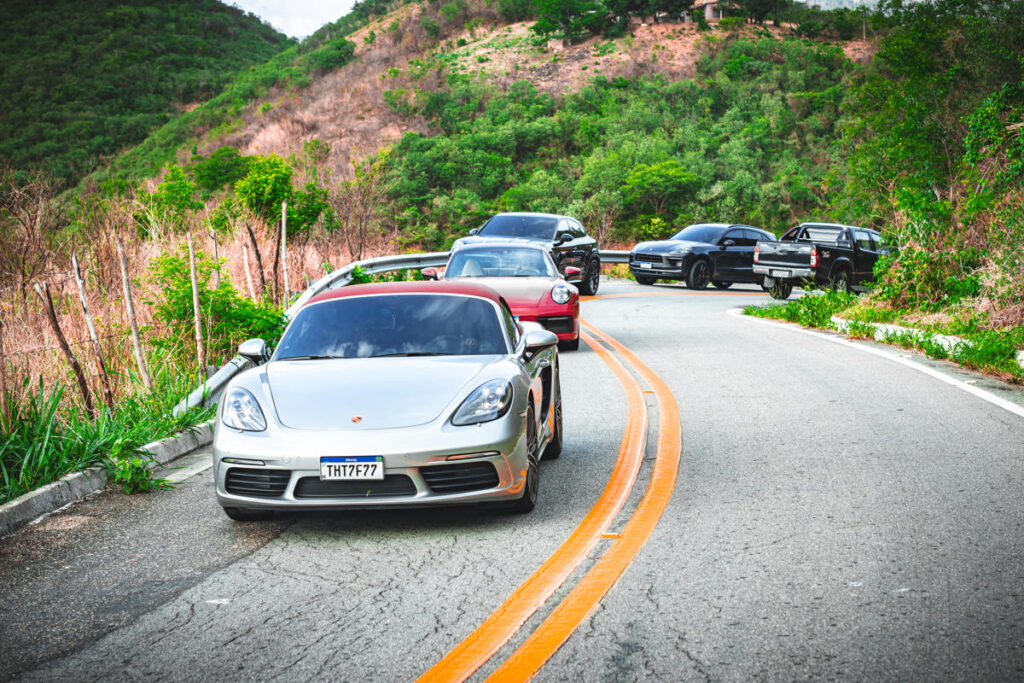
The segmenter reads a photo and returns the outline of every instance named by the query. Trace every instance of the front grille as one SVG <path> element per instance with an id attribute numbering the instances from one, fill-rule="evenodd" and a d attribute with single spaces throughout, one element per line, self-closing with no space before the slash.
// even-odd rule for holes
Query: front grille
<path id="1" fill-rule="evenodd" d="M 572 333 L 574 330 L 574 322 L 572 316 L 554 316 L 552 317 L 539 317 L 538 322 L 548 330 L 554 333 Z"/>
<path id="2" fill-rule="evenodd" d="M 453 493 L 488 489 L 499 485 L 499 476 L 492 462 L 473 462 L 447 465 L 441 465 L 421 468 L 419 472 L 433 492 L 440 493 Z"/>
<path id="3" fill-rule="evenodd" d="M 644 254 L 632 254 L 632 261 L 638 261 L 654 263 L 662 263 L 662 258 L 660 255 L 652 254 Z"/>
<path id="4" fill-rule="evenodd" d="M 417 492 L 414 482 L 406 475 L 386 475 L 383 480 L 327 481 L 323 481 L 316 477 L 303 477 L 297 483 L 294 494 L 296 498 L 368 498 L 414 496 Z"/>
<path id="5" fill-rule="evenodd" d="M 225 478 L 225 490 L 230 494 L 255 497 L 279 497 L 283 495 L 287 487 L 291 474 L 291 470 L 248 468 L 233 468 L 228 469 Z"/>

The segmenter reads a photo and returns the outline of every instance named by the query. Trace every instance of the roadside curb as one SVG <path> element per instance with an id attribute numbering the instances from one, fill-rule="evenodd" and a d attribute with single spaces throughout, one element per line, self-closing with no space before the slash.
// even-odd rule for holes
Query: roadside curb
<path id="1" fill-rule="evenodd" d="M 948 351 L 952 351 L 956 346 L 961 345 L 973 346 L 972 342 L 952 335 L 932 334 L 922 330 L 896 325 L 872 322 L 867 324 L 875 328 L 874 338 L 878 341 L 885 341 L 887 337 L 899 334 L 905 334 L 920 338 L 926 338 L 944 348 Z M 832 316 L 830 320 L 840 332 L 848 333 L 850 322 L 838 316 Z M 1018 350 L 1015 361 L 1024 368 L 1024 350 Z"/>
<path id="2" fill-rule="evenodd" d="M 54 511 L 68 504 L 105 488 L 107 481 L 106 470 L 102 467 L 92 467 L 82 471 L 70 473 L 60 479 L 21 496 L 0 506 L 0 536 L 5 535 L 40 516 Z M 213 424 L 211 420 L 164 439 L 147 444 L 139 450 L 149 453 L 153 460 L 148 467 L 151 469 L 199 449 L 212 443 Z"/>

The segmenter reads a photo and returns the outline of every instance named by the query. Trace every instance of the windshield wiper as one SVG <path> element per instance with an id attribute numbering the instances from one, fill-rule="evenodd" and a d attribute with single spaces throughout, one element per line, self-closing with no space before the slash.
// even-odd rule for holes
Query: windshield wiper
<path id="1" fill-rule="evenodd" d="M 443 356 L 454 355 L 449 353 L 429 352 L 404 352 L 402 353 L 393 353 L 370 356 L 372 358 L 395 357 L 412 357 L 435 356 Z"/>
<path id="2" fill-rule="evenodd" d="M 329 355 L 297 355 L 275 359 L 280 361 L 289 360 L 311 360 L 334 359 L 340 359 L 345 358 L 345 356 Z"/>

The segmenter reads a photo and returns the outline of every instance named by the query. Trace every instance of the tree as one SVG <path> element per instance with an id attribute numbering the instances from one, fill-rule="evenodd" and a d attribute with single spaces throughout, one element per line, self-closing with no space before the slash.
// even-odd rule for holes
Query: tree
<path id="1" fill-rule="evenodd" d="M 789 0 L 739 0 L 739 4 L 746 16 L 752 19 L 759 24 L 763 24 L 766 19 L 770 16 L 777 25 L 780 13 L 790 4 Z"/>
<path id="2" fill-rule="evenodd" d="M 181 167 L 173 166 L 168 169 L 164 179 L 157 187 L 153 195 L 153 202 L 155 207 L 163 216 L 164 221 L 180 229 L 184 225 L 190 212 L 201 209 L 204 205 L 195 199 L 196 186 Z"/>
<path id="3" fill-rule="evenodd" d="M 342 182 L 331 196 L 331 202 L 343 233 L 350 256 L 355 260 L 362 260 L 371 230 L 378 224 L 378 210 L 383 206 L 391 187 L 391 181 L 386 171 L 390 150 L 384 149 L 376 157 L 361 161 L 351 160 L 354 176 L 352 180 Z"/>
<path id="4" fill-rule="evenodd" d="M 622 187 L 622 195 L 628 202 L 650 206 L 653 212 L 659 214 L 664 213 L 671 203 L 679 198 L 698 181 L 696 175 L 684 169 L 674 158 L 654 164 L 641 164 L 636 166 L 626 179 Z"/>
<path id="5" fill-rule="evenodd" d="M 291 182 L 293 170 L 286 162 L 275 154 L 267 156 L 258 156 L 251 159 L 247 175 L 235 185 L 235 195 L 240 204 L 270 223 L 274 222 L 279 218 L 282 202 L 290 199 L 293 192 Z"/>
<path id="6" fill-rule="evenodd" d="M 536 33 L 547 36 L 558 34 L 571 45 L 599 32 L 606 23 L 608 11 L 601 3 L 590 0 L 537 0 L 538 20 L 530 29 Z"/>

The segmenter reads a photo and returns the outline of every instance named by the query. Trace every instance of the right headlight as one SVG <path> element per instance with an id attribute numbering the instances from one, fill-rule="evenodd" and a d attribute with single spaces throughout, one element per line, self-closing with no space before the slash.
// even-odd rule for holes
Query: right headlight
<path id="1" fill-rule="evenodd" d="M 568 287 L 562 284 L 556 284 L 552 289 L 550 293 L 551 299 L 557 304 L 565 304 L 571 299 L 571 293 Z"/>
<path id="2" fill-rule="evenodd" d="M 484 383 L 472 392 L 462 403 L 452 416 L 451 421 L 453 425 L 463 426 L 492 421 L 505 415 L 511 406 L 513 391 L 511 383 L 506 380 L 498 379 Z"/>
<path id="3" fill-rule="evenodd" d="M 226 426 L 245 431 L 265 431 L 267 426 L 264 415 L 256 398 L 248 391 L 238 386 L 230 390 L 224 399 L 224 407 L 222 415 L 222 421 Z"/>

